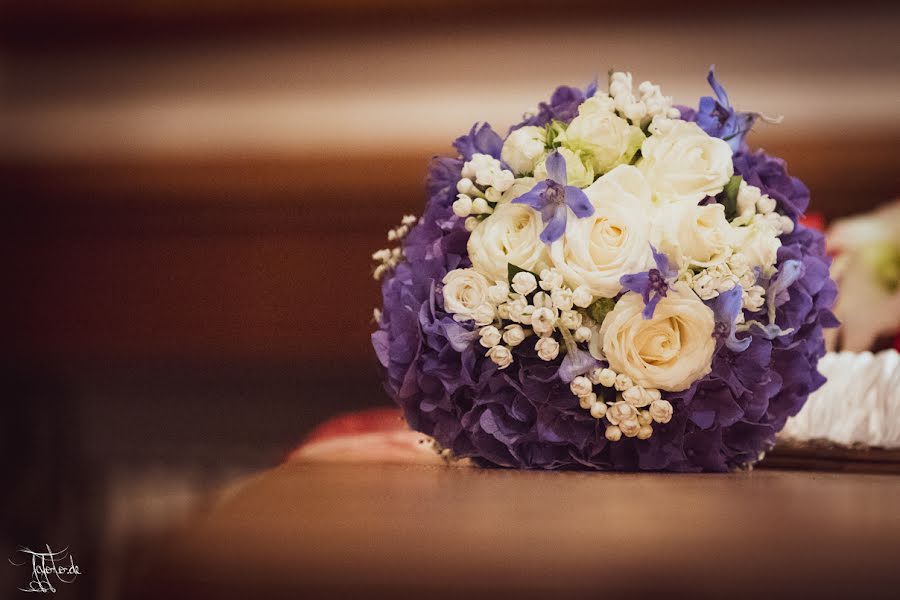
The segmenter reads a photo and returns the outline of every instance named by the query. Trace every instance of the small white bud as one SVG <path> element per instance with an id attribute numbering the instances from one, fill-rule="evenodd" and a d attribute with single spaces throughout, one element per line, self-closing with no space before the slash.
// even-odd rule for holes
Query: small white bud
<path id="1" fill-rule="evenodd" d="M 611 442 L 616 442 L 620 440 L 622 436 L 621 430 L 616 426 L 608 426 L 605 431 L 605 438 Z"/>
<path id="2" fill-rule="evenodd" d="M 563 277 L 561 273 L 555 269 L 545 269 L 540 272 L 540 286 L 543 290 L 552 292 L 554 290 L 561 287 L 563 283 Z"/>
<path id="3" fill-rule="evenodd" d="M 468 217 L 465 222 L 465 229 L 470 232 L 474 231 L 474 229 L 478 226 L 479 222 L 478 218 L 472 217 Z"/>
<path id="4" fill-rule="evenodd" d="M 594 418 L 600 419 L 604 417 L 606 413 L 607 409 L 607 405 L 602 402 L 597 402 L 590 406 L 590 410 L 591 414 Z"/>
<path id="5" fill-rule="evenodd" d="M 499 330 L 494 325 L 482 327 L 479 331 L 481 345 L 486 348 L 491 348 L 499 344 L 501 340 L 501 335 Z"/>
<path id="6" fill-rule="evenodd" d="M 641 410 L 638 414 L 638 420 L 642 426 L 651 424 L 653 420 L 648 410 Z"/>
<path id="7" fill-rule="evenodd" d="M 622 432 L 626 437 L 636 437 L 641 429 L 641 426 L 637 418 L 634 417 L 621 421 L 618 426 Z"/>
<path id="8" fill-rule="evenodd" d="M 637 439 L 644 440 L 649 439 L 652 435 L 653 431 L 651 426 L 647 424 L 643 424 L 640 428 L 637 434 Z"/>
<path id="9" fill-rule="evenodd" d="M 485 198 L 479 197 L 472 200 L 471 212 L 478 214 L 487 214 L 492 212 Z"/>
<path id="10" fill-rule="evenodd" d="M 498 203 L 502 198 L 502 192 L 495 187 L 490 187 L 485 193 L 486 201 L 494 203 Z"/>
<path id="11" fill-rule="evenodd" d="M 532 273 L 525 271 L 521 271 L 516 273 L 512 280 L 512 289 L 518 293 L 523 295 L 527 295 L 533 292 L 537 287 L 537 281 Z"/>
<path id="12" fill-rule="evenodd" d="M 532 301 L 532 305 L 536 308 L 553 308 L 553 304 L 552 300 L 550 296 L 544 292 L 538 292 L 533 295 Z"/>
<path id="13" fill-rule="evenodd" d="M 627 389 L 632 387 L 633 383 L 630 377 L 626 374 L 620 373 L 616 377 L 614 386 L 616 390 L 621 391 L 627 390 Z"/>
<path id="14" fill-rule="evenodd" d="M 598 383 L 605 387 L 613 387 L 615 384 L 617 378 L 617 374 L 612 370 L 608 368 L 603 368 L 600 372 L 598 376 Z"/>
<path id="15" fill-rule="evenodd" d="M 575 330 L 574 335 L 574 339 L 578 342 L 589 342 L 592 336 L 592 331 L 589 327 L 581 326 Z"/>
<path id="16" fill-rule="evenodd" d="M 482 326 L 488 325 L 494 321 L 495 315 L 495 308 L 491 305 L 487 303 L 484 303 L 480 305 L 473 311 L 472 316 L 476 324 Z"/>
<path id="17" fill-rule="evenodd" d="M 570 384 L 570 389 L 574 395 L 579 397 L 588 395 L 593 393 L 593 387 L 589 379 L 583 376 L 579 376 L 574 378 Z"/>
<path id="18" fill-rule="evenodd" d="M 466 176 L 458 181 L 457 186 L 457 191 L 462 194 L 471 194 L 476 191 L 477 191 L 471 179 Z"/>
<path id="19" fill-rule="evenodd" d="M 490 349 L 486 354 L 501 370 L 507 368 L 513 361 L 512 355 L 509 349 L 501 345 L 497 345 Z"/>
<path id="20" fill-rule="evenodd" d="M 541 335 L 549 334 L 554 330 L 557 319 L 553 311 L 548 308 L 538 308 L 532 313 L 530 323 L 535 332 Z"/>
<path id="21" fill-rule="evenodd" d="M 591 294 L 585 286 L 578 286 L 573 292 L 573 304 L 581 308 L 587 308 L 593 302 L 593 298 Z"/>
<path id="22" fill-rule="evenodd" d="M 640 408 L 648 405 L 653 401 L 650 395 L 641 386 L 633 386 L 623 391 L 622 397 L 630 405 Z"/>
<path id="23" fill-rule="evenodd" d="M 756 208 L 757 212 L 764 214 L 768 214 L 775 210 L 776 206 L 776 201 L 772 198 L 766 195 L 762 195 L 756 202 Z"/>
<path id="24" fill-rule="evenodd" d="M 499 305 L 507 301 L 509 294 L 509 287 L 507 283 L 499 280 L 495 285 L 491 286 L 488 290 L 488 299 L 493 303 Z"/>
<path id="25" fill-rule="evenodd" d="M 659 423 L 667 423 L 671 420 L 673 413 L 673 407 L 667 400 L 656 400 L 650 405 L 649 412 L 653 420 Z"/>
<path id="26" fill-rule="evenodd" d="M 597 401 L 596 394 L 592 393 L 585 396 L 579 397 L 579 404 L 580 408 L 587 410 L 591 408 Z"/>
<path id="27" fill-rule="evenodd" d="M 553 337 L 542 337 L 537 342 L 534 349 L 537 351 L 539 358 L 545 361 L 550 361 L 556 358 L 559 353 L 559 344 Z"/>
<path id="28" fill-rule="evenodd" d="M 573 306 L 573 292 L 567 288 L 557 288 L 552 290 L 551 296 L 553 305 L 556 308 L 560 310 L 570 310 Z"/>
<path id="29" fill-rule="evenodd" d="M 456 201 L 452 204 L 453 211 L 456 216 L 462 218 L 468 217 L 471 214 L 473 206 L 473 202 L 471 198 L 464 194 L 459 194 Z"/>
<path id="30" fill-rule="evenodd" d="M 506 325 L 503 335 L 503 341 L 510 346 L 514 347 L 522 343 L 527 336 L 527 332 L 518 324 Z"/>
<path id="31" fill-rule="evenodd" d="M 570 330 L 576 330 L 582 325 L 583 315 L 577 311 L 571 310 L 563 310 L 560 314 L 559 321 L 560 325 Z"/>
<path id="32" fill-rule="evenodd" d="M 782 233 L 789 234 L 793 232 L 795 227 L 793 220 L 789 217 L 783 214 L 780 219 L 780 228 Z"/>

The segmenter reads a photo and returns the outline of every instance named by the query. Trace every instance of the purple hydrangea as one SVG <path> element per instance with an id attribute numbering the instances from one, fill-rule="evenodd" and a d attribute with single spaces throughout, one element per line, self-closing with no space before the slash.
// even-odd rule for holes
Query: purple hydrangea
<path id="1" fill-rule="evenodd" d="M 403 410 L 410 427 L 431 436 L 460 457 L 472 457 L 485 466 L 546 469 L 725 471 L 752 464 L 773 445 L 775 435 L 824 381 L 815 366 L 824 353 L 823 328 L 837 325 L 831 309 L 836 293 L 822 234 L 798 224 L 792 233 L 783 235 L 777 266 L 796 260 L 802 267 L 800 277 L 781 294 L 775 309 L 778 324 L 791 333 L 770 339 L 757 329 L 740 335 L 742 349 L 723 342 L 734 337 L 734 330 L 725 331 L 714 356 L 710 373 L 683 392 L 662 394 L 674 406 L 672 421 L 654 425 L 651 439 L 624 438 L 612 444 L 604 436 L 604 426 L 583 409 L 560 375 L 561 357 L 549 363 L 539 359 L 532 348 L 519 345 L 514 363 L 502 371 L 485 357 L 472 322 L 457 323 L 444 309 L 440 283 L 447 271 L 470 266 L 466 248 L 469 233 L 451 208 L 464 160 L 475 151 L 499 157 L 500 138 L 486 125 L 455 141 L 461 158 L 434 158 L 427 179 L 428 199 L 424 215 L 403 242 L 404 260 L 382 284 L 384 306 L 379 328 L 371 338 L 384 372 L 386 391 Z M 788 174 L 782 161 L 741 146 L 734 159 L 736 173 L 778 201 L 778 209 L 796 221 L 809 203 L 807 187 Z M 560 87 L 538 113 L 517 126 L 574 118 L 579 102 L 594 92 Z M 767 323 L 765 306 L 755 318 Z M 723 305 L 720 312 L 728 313 L 733 307 Z"/>

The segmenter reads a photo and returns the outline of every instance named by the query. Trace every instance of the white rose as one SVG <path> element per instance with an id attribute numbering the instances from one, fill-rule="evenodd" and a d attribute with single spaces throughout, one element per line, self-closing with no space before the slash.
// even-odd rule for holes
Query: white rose
<path id="1" fill-rule="evenodd" d="M 650 189 L 640 172 L 633 166 L 620 166 L 599 179 L 585 191 L 595 210 L 592 216 L 584 218 L 569 218 L 564 236 L 552 244 L 550 252 L 553 263 L 562 274 L 567 284 L 576 289 L 581 286 L 595 297 L 613 297 L 622 290 L 619 280 L 622 275 L 645 271 L 653 261 L 650 246 L 651 212 L 654 208 L 650 199 Z"/>
<path id="2" fill-rule="evenodd" d="M 506 325 L 502 338 L 508 345 L 513 347 L 518 345 L 523 342 L 527 335 L 524 329 L 519 324 L 515 324 L 511 325 Z"/>
<path id="3" fill-rule="evenodd" d="M 600 330 L 603 351 L 612 369 L 631 378 L 636 385 L 671 391 L 681 391 L 688 388 L 692 383 L 710 372 L 712 355 L 715 349 L 713 312 L 681 281 L 669 288 L 667 296 L 660 301 L 651 319 L 644 319 L 642 315 L 644 304 L 642 297 L 634 292 L 626 293 L 605 318 Z"/>
<path id="4" fill-rule="evenodd" d="M 644 138 L 644 134 L 639 127 L 633 126 L 613 112 L 604 109 L 608 106 L 601 100 L 587 99 L 579 109 L 579 115 L 573 119 L 566 130 L 557 137 L 563 147 L 582 155 L 591 166 L 596 174 L 603 174 L 620 164 L 628 164 Z"/>
<path id="5" fill-rule="evenodd" d="M 675 260 L 682 267 L 699 267 L 704 268 L 723 263 L 732 254 L 732 244 L 735 240 L 733 229 L 725 217 L 725 207 L 721 204 L 715 203 L 703 206 L 685 203 L 677 203 L 662 207 L 656 215 L 653 231 L 654 245 L 664 253 Z"/>
<path id="6" fill-rule="evenodd" d="M 643 142 L 641 149 L 642 157 L 637 166 L 643 172 L 653 189 L 656 198 L 664 202 L 687 202 L 695 204 L 704 198 L 720 193 L 733 175 L 732 151 L 726 142 L 708 135 L 694 123 L 677 120 L 663 121 L 657 132 Z"/>
<path id="7" fill-rule="evenodd" d="M 777 259 L 777 252 L 781 245 L 781 241 L 778 237 L 778 232 L 762 214 L 753 217 L 748 225 L 732 229 L 736 237 L 735 244 L 751 269 L 755 267 L 761 267 L 764 273 L 770 273 Z"/>
<path id="8" fill-rule="evenodd" d="M 460 321 L 472 319 L 479 308 L 486 305 L 489 285 L 487 279 L 474 269 L 458 269 L 448 272 L 443 279 L 444 310 L 454 315 L 455 320 Z"/>
<path id="9" fill-rule="evenodd" d="M 502 147 L 501 156 L 502 160 L 518 174 L 525 174 L 533 172 L 535 166 L 545 153 L 546 130 L 540 127 L 532 126 L 525 126 L 514 131 L 509 134 Z"/>
<path id="10" fill-rule="evenodd" d="M 532 273 L 525 271 L 520 271 L 513 276 L 512 283 L 512 287 L 515 292 L 523 295 L 527 295 L 537 289 L 537 281 L 535 277 Z"/>
<path id="11" fill-rule="evenodd" d="M 589 186 L 594 180 L 594 170 L 590 156 L 586 156 L 581 152 L 577 153 L 564 147 L 557 150 L 564 157 L 566 165 L 567 185 L 583 188 Z M 546 168 L 546 157 L 536 165 L 534 172 L 535 180 L 543 180 L 548 178 L 548 174 Z"/>
<path id="12" fill-rule="evenodd" d="M 497 345 L 490 349 L 486 354 L 501 370 L 507 368 L 513 361 L 512 355 L 509 349 L 501 345 Z"/>
<path id="13" fill-rule="evenodd" d="M 539 358 L 545 361 L 550 361 L 556 358 L 559 353 L 559 344 L 553 337 L 542 337 L 537 342 L 534 349 L 537 351 Z"/>
<path id="14" fill-rule="evenodd" d="M 475 269 L 495 281 L 507 280 L 509 263 L 530 271 L 539 271 L 549 265 L 549 259 L 546 245 L 539 237 L 543 227 L 541 215 L 529 207 L 521 204 L 504 203 L 497 206 L 494 212 L 478 225 L 470 236 L 467 247 L 469 256 Z"/>

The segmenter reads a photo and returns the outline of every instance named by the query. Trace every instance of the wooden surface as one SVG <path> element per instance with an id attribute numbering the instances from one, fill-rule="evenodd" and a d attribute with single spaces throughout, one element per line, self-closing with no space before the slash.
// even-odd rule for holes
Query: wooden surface
<path id="1" fill-rule="evenodd" d="M 722 598 L 745 597 L 890 597 L 900 583 L 900 476 L 764 471 L 724 475 L 601 474 L 508 471 L 415 466 L 294 464 L 269 471 L 233 490 L 212 511 L 158 549 L 127 597 L 297 598 L 324 595 L 450 597 L 498 596 Z"/>

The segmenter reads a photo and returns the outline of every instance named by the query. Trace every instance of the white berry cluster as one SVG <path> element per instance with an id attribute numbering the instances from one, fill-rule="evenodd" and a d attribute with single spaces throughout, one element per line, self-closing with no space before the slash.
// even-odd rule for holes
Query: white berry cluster
<path id="1" fill-rule="evenodd" d="M 672 106 L 673 101 L 672 97 L 662 95 L 661 87 L 648 81 L 641 82 L 635 95 L 633 88 L 633 82 L 631 73 L 625 72 L 614 72 L 610 74 L 609 95 L 615 105 L 616 111 L 628 119 L 633 124 L 643 127 L 650 123 L 657 116 L 672 119 L 680 118 L 680 112 Z"/>
<path id="2" fill-rule="evenodd" d="M 458 196 L 452 207 L 455 215 L 461 218 L 466 218 L 466 228 L 470 231 L 476 227 L 480 220 L 493 213 L 494 207 L 501 201 L 503 194 L 509 190 L 515 182 L 515 177 L 511 171 L 504 169 L 500 161 L 488 155 L 475 153 L 471 160 L 464 163 L 461 173 L 462 177 L 457 184 Z"/>
<path id="3" fill-rule="evenodd" d="M 555 334 L 560 334 L 565 345 L 565 336 L 569 336 L 576 342 L 589 342 L 593 333 L 593 321 L 582 310 L 590 306 L 594 299 L 585 288 L 570 289 L 564 285 L 562 275 L 555 269 L 549 268 L 541 271 L 539 278 L 529 271 L 519 271 L 511 278 L 511 285 L 500 280 L 485 290 L 484 298 L 496 316 L 496 322 L 479 328 L 480 344 L 488 350 L 486 355 L 502 369 L 513 363 L 512 348 L 520 345 L 530 336 L 535 336 L 534 348 L 539 358 L 545 361 L 552 361 L 560 355 L 561 345 Z"/>
<path id="4" fill-rule="evenodd" d="M 380 263 L 374 268 L 373 276 L 375 280 L 380 280 L 402 260 L 402 248 L 398 246 L 391 248 L 387 248 L 378 250 L 372 254 L 372 259 Z M 409 232 L 412 227 L 417 221 L 417 217 L 413 215 L 405 215 L 398 226 L 389 230 L 387 236 L 388 241 L 393 242 L 401 242 Z"/>
<path id="5" fill-rule="evenodd" d="M 673 409 L 672 404 L 662 398 L 659 390 L 635 385 L 630 377 L 623 373 L 617 373 L 609 368 L 595 368 L 586 375 L 577 377 L 570 384 L 571 392 L 578 397 L 581 408 L 589 410 L 592 416 L 599 420 L 606 419 L 605 437 L 612 442 L 618 441 L 624 436 L 644 440 L 650 438 L 653 432 L 652 423 L 666 424 L 672 419 Z M 615 401 L 604 402 L 593 389 L 596 384 L 608 390 L 615 390 Z"/>

